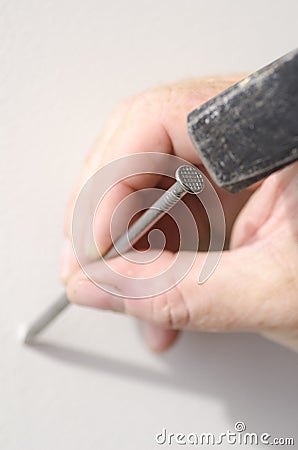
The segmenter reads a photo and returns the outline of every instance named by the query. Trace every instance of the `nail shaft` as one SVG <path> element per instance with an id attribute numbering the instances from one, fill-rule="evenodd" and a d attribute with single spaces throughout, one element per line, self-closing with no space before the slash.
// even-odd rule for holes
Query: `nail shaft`
<path id="1" fill-rule="evenodd" d="M 175 173 L 176 181 L 144 214 L 118 239 L 114 243 L 114 244 L 104 256 L 107 259 L 126 253 L 161 217 L 165 214 L 187 193 L 197 194 L 201 192 L 204 184 L 202 174 L 193 166 L 180 166 Z M 65 293 L 52 304 L 29 326 L 24 334 L 23 339 L 24 343 L 29 343 L 33 338 L 47 327 L 70 303 Z"/>

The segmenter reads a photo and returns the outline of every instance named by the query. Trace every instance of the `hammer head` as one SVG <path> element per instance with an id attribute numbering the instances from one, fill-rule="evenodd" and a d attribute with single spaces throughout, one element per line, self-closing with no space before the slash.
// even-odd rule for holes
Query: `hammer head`
<path id="1" fill-rule="evenodd" d="M 190 136 L 205 166 L 216 183 L 231 192 L 237 192 L 298 159 L 298 50 L 295 50 L 254 73 L 207 102 L 190 113 L 188 117 L 188 128 Z"/>

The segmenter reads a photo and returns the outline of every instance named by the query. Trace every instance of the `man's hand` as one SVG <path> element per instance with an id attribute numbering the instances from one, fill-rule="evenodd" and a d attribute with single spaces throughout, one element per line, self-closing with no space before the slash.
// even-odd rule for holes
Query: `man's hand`
<path id="1" fill-rule="evenodd" d="M 125 312 L 144 321 L 144 334 L 149 346 L 158 352 L 170 346 L 180 329 L 189 329 L 207 331 L 247 331 L 258 332 L 298 350 L 298 162 L 274 174 L 253 188 L 234 195 L 215 187 L 223 206 L 227 224 L 227 237 L 228 249 L 224 251 L 219 264 L 212 276 L 203 285 L 198 285 L 197 278 L 201 264 L 205 257 L 204 251 L 197 253 L 195 264 L 185 278 L 171 290 L 154 298 L 137 300 L 110 296 L 85 277 L 76 260 L 71 245 L 71 216 L 77 194 L 87 178 L 102 166 L 119 157 L 135 153 L 156 151 L 177 155 L 202 168 L 202 163 L 188 136 L 186 122 L 187 113 L 236 82 L 238 77 L 226 79 L 205 79 L 181 83 L 149 91 L 124 102 L 116 109 L 88 158 L 68 207 L 65 230 L 67 239 L 63 256 L 62 277 L 67 286 L 68 298 L 77 304 Z M 122 182 L 102 201 L 99 212 L 100 222 L 95 222 L 96 245 L 104 252 L 110 245 L 110 222 L 113 211 L 120 201 L 133 191 L 148 187 L 148 177 L 135 177 L 130 183 Z M 148 265 L 128 263 L 120 257 L 112 259 L 109 264 L 122 274 L 133 273 L 135 277 L 152 276 L 175 257 L 175 243 L 168 239 L 166 249 L 156 261 Z M 199 224 L 204 249 L 208 240 L 208 224 L 206 220 Z M 150 186 L 160 186 L 157 178 L 149 177 Z M 188 204 L 193 208 L 197 207 L 190 199 Z M 163 227 L 167 231 L 167 217 Z M 104 283 L 108 286 L 109 280 L 105 279 Z"/>

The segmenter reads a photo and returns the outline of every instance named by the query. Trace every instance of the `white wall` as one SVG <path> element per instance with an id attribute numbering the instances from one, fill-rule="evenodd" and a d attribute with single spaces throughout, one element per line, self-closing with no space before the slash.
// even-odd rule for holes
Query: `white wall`
<path id="1" fill-rule="evenodd" d="M 191 76 L 253 70 L 297 46 L 298 0 L 205 1 L 197 0 L 151 0 L 119 2 L 94 0 L 0 0 L 0 84 L 1 218 L 0 411 L 0 448 L 4 450 L 99 450 L 150 450 L 154 448 L 154 435 L 164 427 L 174 432 L 223 432 L 238 420 L 246 421 L 248 430 L 297 437 L 298 365 L 297 355 L 255 336 L 235 335 L 224 336 L 185 334 L 176 347 L 167 354 L 160 356 L 150 354 L 140 339 L 133 320 L 118 315 L 71 307 L 44 335 L 36 347 L 20 347 L 15 340 L 18 324 L 34 316 L 60 292 L 58 270 L 64 208 L 84 156 L 114 105 L 122 98 L 159 83 Z"/>

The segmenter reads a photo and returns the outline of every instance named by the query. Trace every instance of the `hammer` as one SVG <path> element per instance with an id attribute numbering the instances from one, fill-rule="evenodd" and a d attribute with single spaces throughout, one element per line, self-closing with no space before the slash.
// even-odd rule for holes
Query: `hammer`
<path id="1" fill-rule="evenodd" d="M 189 134 L 207 170 L 217 185 L 233 193 L 238 192 L 298 159 L 298 50 L 294 50 L 239 82 L 196 109 L 189 114 L 187 120 Z M 70 304 L 64 293 L 30 325 L 23 328 L 20 333 L 20 339 L 27 344 Z M 158 208 L 154 205 L 127 231 L 132 233 L 135 242 L 143 235 L 149 224 L 157 219 L 155 212 Z M 190 186 L 202 187 L 198 174 L 190 172 L 190 168 L 184 165 L 180 174 L 186 177 L 184 181 L 179 178 L 180 197 L 176 194 L 177 189 L 174 185 L 175 202 L 183 195 L 182 185 L 187 190 L 191 175 L 195 177 Z M 165 201 L 161 199 L 157 205 L 161 205 L 165 206 Z M 120 242 L 123 237 L 125 246 L 128 238 L 122 235 Z M 113 247 L 108 253 L 115 255 Z"/>
<path id="2" fill-rule="evenodd" d="M 187 118 L 189 134 L 207 170 L 217 185 L 233 193 L 238 192 L 298 159 L 298 48 L 254 73 L 210 100 L 190 113 Z"/>

